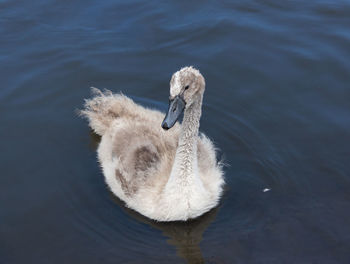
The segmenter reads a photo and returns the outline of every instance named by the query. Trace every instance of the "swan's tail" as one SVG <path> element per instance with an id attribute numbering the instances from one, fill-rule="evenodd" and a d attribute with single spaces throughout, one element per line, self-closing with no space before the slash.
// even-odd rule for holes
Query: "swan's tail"
<path id="1" fill-rule="evenodd" d="M 110 126 L 113 120 L 117 118 L 129 114 L 128 108 L 132 107 L 135 105 L 133 101 L 125 96 L 121 94 L 113 95 L 111 91 L 106 90 L 102 92 L 98 89 L 92 87 L 93 98 L 85 100 L 84 109 L 78 112 L 80 115 L 88 119 L 90 127 L 98 134 L 102 136 L 105 132 Z"/>

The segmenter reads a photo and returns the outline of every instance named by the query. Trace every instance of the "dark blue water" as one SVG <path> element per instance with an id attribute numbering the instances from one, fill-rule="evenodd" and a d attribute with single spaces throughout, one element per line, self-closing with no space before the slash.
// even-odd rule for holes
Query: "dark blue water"
<path id="1" fill-rule="evenodd" d="M 350 12 L 350 1 L 288 1 L 266 0 L 236 1 L 53 1 L 32 1 L 0 0 L 0 263 L 241 263 L 350 263 Z M 219 207 L 195 221 L 184 223 L 155 223 L 127 209 L 108 191 L 95 156 L 99 139 L 75 113 L 90 95 L 89 87 L 108 88 L 115 92 L 122 91 L 144 105 L 166 111 L 171 73 L 186 65 L 193 65 L 201 70 L 206 79 L 207 87 L 205 95 L 201 129 L 216 143 L 225 159 L 226 191 Z"/>

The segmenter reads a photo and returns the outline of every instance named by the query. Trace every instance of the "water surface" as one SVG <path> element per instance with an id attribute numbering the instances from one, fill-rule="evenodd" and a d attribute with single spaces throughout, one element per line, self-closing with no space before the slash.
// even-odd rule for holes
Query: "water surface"
<path id="1" fill-rule="evenodd" d="M 0 185 L 0 263 L 279 263 L 350 263 L 350 89 L 350 1 L 278 1 L 274 0 L 161 2 L 157 1 L 34 1 L 0 0 L 0 136 L 1 140 Z M 186 65 L 193 65 L 201 70 L 206 79 L 207 88 L 205 93 L 201 128 L 215 143 L 228 165 L 225 169 L 226 189 L 220 206 L 197 220 L 185 223 L 160 224 L 149 220 L 128 209 L 108 191 L 96 158 L 96 147 L 100 139 L 90 131 L 86 123 L 74 113 L 90 95 L 89 86 L 105 88 L 131 96 L 137 103 L 166 111 L 171 73 Z"/>

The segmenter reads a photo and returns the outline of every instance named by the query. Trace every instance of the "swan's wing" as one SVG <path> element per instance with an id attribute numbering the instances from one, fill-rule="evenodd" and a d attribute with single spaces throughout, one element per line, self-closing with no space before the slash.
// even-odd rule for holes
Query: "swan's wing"
<path id="1" fill-rule="evenodd" d="M 147 188 L 152 186 L 152 189 L 158 189 L 154 186 L 159 186 L 163 183 L 165 184 L 170 174 L 176 150 L 176 145 L 178 137 L 172 133 L 172 138 L 160 128 L 156 128 L 152 123 L 143 124 L 145 123 L 135 123 L 130 122 L 117 130 L 114 135 L 113 141 L 112 152 L 113 159 L 118 161 L 115 171 L 115 176 L 126 196 L 132 196 L 141 188 Z"/>

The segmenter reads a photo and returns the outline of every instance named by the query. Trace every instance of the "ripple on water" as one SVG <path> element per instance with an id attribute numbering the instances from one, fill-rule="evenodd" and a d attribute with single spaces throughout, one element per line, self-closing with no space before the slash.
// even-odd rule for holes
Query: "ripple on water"
<path id="1" fill-rule="evenodd" d="M 348 164 L 349 118 L 349 20 L 350 6 L 348 1 L 298 1 L 250 0 L 242 2 L 227 1 L 198 3 L 194 1 L 168 3 L 156 1 L 131 1 L 120 3 L 114 1 L 84 2 L 41 1 L 20 3 L 6 0 L 0 1 L 1 65 L 0 109 L 2 146 L 1 209 L 0 232 L 7 246 L 1 248 L 0 258 L 9 263 L 36 262 L 46 259 L 54 262 L 95 263 L 140 263 L 179 263 L 178 255 L 190 263 L 225 263 L 286 262 L 347 263 L 349 239 L 349 168 Z M 215 143 L 228 166 L 224 167 L 226 180 L 225 192 L 218 208 L 193 221 L 182 223 L 155 223 L 130 210 L 109 193 L 96 159 L 96 148 L 100 137 L 88 132 L 87 123 L 76 116 L 75 111 L 89 95 L 89 87 L 107 88 L 115 92 L 122 91 L 143 105 L 166 111 L 169 92 L 169 78 L 178 68 L 189 64 L 198 67 L 206 78 L 207 83 L 201 128 Z"/>

